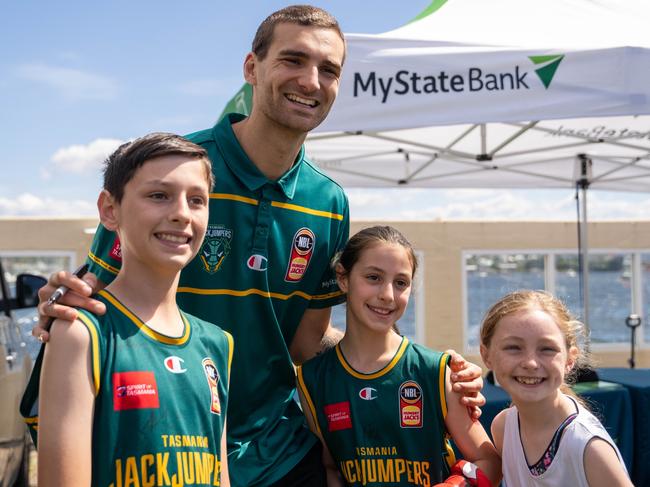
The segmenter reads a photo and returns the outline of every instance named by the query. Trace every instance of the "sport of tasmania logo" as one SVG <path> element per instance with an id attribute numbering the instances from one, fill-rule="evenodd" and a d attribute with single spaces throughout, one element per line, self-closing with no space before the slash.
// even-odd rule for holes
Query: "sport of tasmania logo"
<path id="1" fill-rule="evenodd" d="M 400 421 L 401 428 L 421 428 L 423 424 L 423 400 L 421 387 L 415 381 L 407 381 L 402 383 L 399 389 Z"/>
<path id="2" fill-rule="evenodd" d="M 347 400 L 343 402 L 335 403 L 324 406 L 324 410 L 328 424 L 328 429 L 330 432 L 352 428 L 352 423 L 350 411 L 350 404 Z"/>
<path id="3" fill-rule="evenodd" d="M 144 409 L 159 408 L 159 398 L 155 376 L 152 371 L 130 371 L 128 372 L 120 372 L 113 373 L 112 379 L 113 383 L 113 403 L 115 411 L 134 409 Z"/>
<path id="4" fill-rule="evenodd" d="M 210 411 L 215 414 L 221 414 L 221 409 L 218 388 L 219 375 L 216 367 L 211 358 L 204 358 L 202 363 L 208 384 L 210 390 L 211 398 Z"/>
<path id="5" fill-rule="evenodd" d="M 119 237 L 116 236 L 114 240 L 113 245 L 110 251 L 109 256 L 113 259 L 119 262 L 122 262 L 121 246 L 120 242 Z"/>
<path id="6" fill-rule="evenodd" d="M 312 257 L 315 243 L 315 234 L 309 228 L 303 227 L 297 231 L 293 238 L 291 252 L 284 281 L 291 282 L 297 282 L 301 280 L 307 268 Z"/>

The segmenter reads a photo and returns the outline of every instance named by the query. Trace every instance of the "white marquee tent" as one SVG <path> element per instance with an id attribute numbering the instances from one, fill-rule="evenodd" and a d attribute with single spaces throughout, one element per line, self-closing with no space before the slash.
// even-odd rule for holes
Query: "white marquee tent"
<path id="1" fill-rule="evenodd" d="M 307 140 L 307 151 L 313 161 L 345 187 L 571 188 L 575 187 L 650 192 L 650 4 L 648 0 L 434 0 L 412 23 L 379 35 L 346 34 L 348 53 L 339 95 L 328 118 Z M 233 98 L 226 111 L 247 111 L 248 86 Z"/>

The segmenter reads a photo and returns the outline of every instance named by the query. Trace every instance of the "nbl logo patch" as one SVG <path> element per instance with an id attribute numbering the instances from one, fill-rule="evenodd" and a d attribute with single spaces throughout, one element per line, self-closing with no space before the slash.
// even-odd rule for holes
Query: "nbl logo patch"
<path id="1" fill-rule="evenodd" d="M 399 400 L 400 424 L 402 428 L 421 428 L 423 424 L 423 396 L 421 387 L 414 381 L 406 381 L 399 387 Z"/>
<path id="2" fill-rule="evenodd" d="M 219 375 L 216 367 L 210 358 L 204 358 L 202 363 L 208 384 L 211 398 L 210 405 L 210 411 L 214 414 L 220 415 L 221 411 L 220 401 L 218 391 L 218 387 Z"/>
<path id="3" fill-rule="evenodd" d="M 300 281 L 305 273 L 313 254 L 315 242 L 315 235 L 309 228 L 303 227 L 296 232 L 293 239 L 290 257 L 285 277 L 285 281 L 290 282 L 296 282 Z"/>
<path id="4" fill-rule="evenodd" d="M 209 225 L 206 232 L 205 237 L 199 255 L 204 268 L 208 273 L 213 274 L 220 270 L 226 258 L 229 254 L 231 250 L 231 243 L 233 231 L 222 225 Z"/>

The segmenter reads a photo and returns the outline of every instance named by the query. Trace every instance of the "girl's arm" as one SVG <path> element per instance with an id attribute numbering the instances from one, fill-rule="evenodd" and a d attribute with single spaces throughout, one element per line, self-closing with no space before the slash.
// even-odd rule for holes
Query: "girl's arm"
<path id="1" fill-rule="evenodd" d="M 309 428 L 320 440 L 323 448 L 322 459 L 326 471 L 327 479 L 327 483 L 328 487 L 344 487 L 344 484 L 341 475 L 331 454 L 316 426 L 316 420 L 312 415 L 311 411 L 300 387 L 298 389 L 301 406 L 306 418 Z"/>
<path id="2" fill-rule="evenodd" d="M 614 449 L 604 440 L 600 438 L 593 438 L 586 446 L 584 454 L 584 467 L 587 480 L 590 487 L 634 487 L 622 466 Z"/>
<path id="3" fill-rule="evenodd" d="M 49 343 L 45 349 L 40 381 L 38 444 L 38 485 L 42 487 L 56 486 L 89 487 L 91 482 L 92 448 L 92 430 L 95 394 L 91 365 L 90 337 L 86 327 L 78 319 L 72 323 L 57 319 L 52 326 Z"/>
<path id="4" fill-rule="evenodd" d="M 506 413 L 507 409 L 500 412 L 493 420 L 491 426 L 491 431 L 494 444 L 498 454 L 502 457 L 503 439 L 505 425 Z"/>
<path id="5" fill-rule="evenodd" d="M 220 452 L 221 465 L 220 484 L 223 487 L 230 487 L 229 473 L 228 466 L 227 441 L 226 426 L 226 422 L 224 422 L 224 428 L 222 434 Z"/>
<path id="6" fill-rule="evenodd" d="M 493 485 L 498 485 L 501 479 L 501 460 L 495 448 L 484 429 L 478 421 L 474 421 L 469 417 L 465 406 L 460 403 L 458 393 L 452 391 L 449 368 L 447 368 L 445 381 L 446 401 L 448 410 L 445 423 L 447 429 L 461 453 L 464 459 L 477 465 L 490 480 Z"/>

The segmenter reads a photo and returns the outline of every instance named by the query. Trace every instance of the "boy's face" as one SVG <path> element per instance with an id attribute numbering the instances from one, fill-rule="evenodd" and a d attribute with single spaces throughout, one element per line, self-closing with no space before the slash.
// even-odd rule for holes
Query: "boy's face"
<path id="1" fill-rule="evenodd" d="M 180 155 L 169 155 L 146 161 L 135 173 L 132 179 L 125 186 L 121 203 L 113 203 L 112 208 L 108 213 L 108 221 L 104 223 L 104 215 L 100 208 L 103 223 L 110 229 L 115 229 L 119 234 L 124 265 L 128 268 L 153 269 L 157 272 L 178 272 L 196 255 L 202 243 L 208 220 L 209 189 L 204 161 Z"/>
<path id="2" fill-rule="evenodd" d="M 259 110 L 261 115 L 280 126 L 305 134 L 320 124 L 328 114 L 338 92 L 344 54 L 344 42 L 335 30 L 325 28 L 304 26 L 286 22 L 275 25 L 272 41 L 265 59 L 261 60 L 254 54 L 249 54 L 245 63 L 245 79 L 254 86 L 254 95 L 253 110 Z"/>

